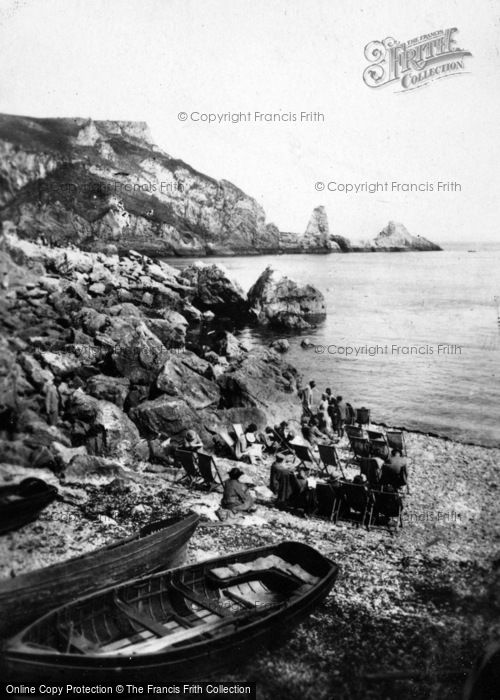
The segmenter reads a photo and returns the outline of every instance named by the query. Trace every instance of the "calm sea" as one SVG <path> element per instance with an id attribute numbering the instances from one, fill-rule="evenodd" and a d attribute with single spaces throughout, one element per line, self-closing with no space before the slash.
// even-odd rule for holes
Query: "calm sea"
<path id="1" fill-rule="evenodd" d="M 364 405 L 371 408 L 373 420 L 446 435 L 455 439 L 500 446 L 500 384 L 499 380 L 500 334 L 495 297 L 500 297 L 500 244 L 475 244 L 453 245 L 443 252 L 415 253 L 366 253 L 339 255 L 292 255 L 203 259 L 205 262 L 222 264 L 246 292 L 269 263 L 301 284 L 310 283 L 322 291 L 326 299 L 328 314 L 325 322 L 313 330 L 293 335 L 246 327 L 240 333 L 253 344 L 269 343 L 275 337 L 288 337 L 291 347 L 287 357 L 308 379 L 315 379 L 319 388 L 329 387 L 357 407 Z M 322 352 L 302 349 L 300 342 L 308 337 Z M 189 264 L 192 260 L 168 259 L 170 263 L 179 267 Z"/>

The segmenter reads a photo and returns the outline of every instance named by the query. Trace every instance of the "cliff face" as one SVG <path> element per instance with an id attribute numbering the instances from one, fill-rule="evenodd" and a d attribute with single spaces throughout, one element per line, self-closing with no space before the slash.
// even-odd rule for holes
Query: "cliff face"
<path id="1" fill-rule="evenodd" d="M 0 218 L 15 222 L 19 235 L 29 238 L 42 237 L 55 244 L 74 243 L 85 249 L 100 250 L 111 243 L 124 250 L 132 248 L 152 254 L 171 255 L 193 255 L 267 252 L 279 248 L 279 230 L 271 224 L 266 224 L 264 210 L 255 200 L 227 181 L 217 181 L 196 171 L 188 165 L 171 157 L 154 144 L 145 123 L 100 121 L 77 119 L 39 119 L 0 115 Z"/>

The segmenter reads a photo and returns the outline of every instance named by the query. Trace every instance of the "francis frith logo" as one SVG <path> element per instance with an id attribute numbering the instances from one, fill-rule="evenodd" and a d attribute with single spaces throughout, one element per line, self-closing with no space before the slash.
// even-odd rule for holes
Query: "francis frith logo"
<path id="1" fill-rule="evenodd" d="M 373 41 L 366 45 L 364 52 L 365 57 L 371 64 L 363 71 L 363 80 L 369 88 L 378 88 L 392 83 L 399 85 L 403 91 L 421 87 L 434 80 L 460 74 L 465 72 L 465 57 L 473 56 L 470 52 L 457 47 L 454 36 L 458 28 L 450 28 L 418 36 L 403 43 L 389 36 L 382 41 Z"/>

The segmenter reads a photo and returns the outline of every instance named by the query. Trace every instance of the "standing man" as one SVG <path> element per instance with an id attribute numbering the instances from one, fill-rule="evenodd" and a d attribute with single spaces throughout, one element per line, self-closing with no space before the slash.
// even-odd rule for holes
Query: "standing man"
<path id="1" fill-rule="evenodd" d="M 332 429 L 335 433 L 339 434 L 339 423 L 340 419 L 338 407 L 336 397 L 330 396 L 329 400 L 328 409 L 328 413 L 330 417 L 332 425 Z"/>
<path id="2" fill-rule="evenodd" d="M 337 396 L 338 425 L 338 433 L 339 437 L 342 437 L 344 433 L 344 426 L 346 421 L 347 415 L 347 407 L 344 401 L 342 396 Z"/>
<path id="3" fill-rule="evenodd" d="M 312 409 L 314 397 L 314 388 L 316 384 L 314 380 L 311 380 L 307 386 L 303 389 L 301 397 L 303 410 L 306 415 L 312 415 Z"/>

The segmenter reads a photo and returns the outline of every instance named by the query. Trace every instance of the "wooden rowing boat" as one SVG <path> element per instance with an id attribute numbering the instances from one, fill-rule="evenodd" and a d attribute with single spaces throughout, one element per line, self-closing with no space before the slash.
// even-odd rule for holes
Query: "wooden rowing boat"
<path id="1" fill-rule="evenodd" d="M 16 529 L 35 519 L 43 509 L 51 503 L 57 497 L 57 489 L 39 478 L 27 478 L 19 483 L 0 487 L 0 534 Z"/>
<path id="2" fill-rule="evenodd" d="M 46 612 L 69 601 L 103 588 L 114 585 L 140 575 L 181 565 L 184 560 L 188 541 L 198 524 L 199 516 L 193 513 L 183 518 L 171 518 L 148 524 L 136 534 L 126 539 L 120 540 L 102 548 L 42 569 L 36 570 L 11 579 L 0 581 L 0 637 L 9 636 Z"/>
<path id="3" fill-rule="evenodd" d="M 247 659 L 250 652 L 268 646 L 301 620 L 329 594 L 338 573 L 338 566 L 307 545 L 293 542 L 284 542 L 278 545 L 259 548 L 152 575 L 103 590 L 52 611 L 35 622 L 6 643 L 3 650 L 3 676 L 25 683 L 50 678 L 51 683 L 80 680 L 112 683 L 159 682 L 174 680 L 204 680 L 225 668 Z"/>

